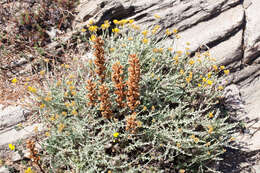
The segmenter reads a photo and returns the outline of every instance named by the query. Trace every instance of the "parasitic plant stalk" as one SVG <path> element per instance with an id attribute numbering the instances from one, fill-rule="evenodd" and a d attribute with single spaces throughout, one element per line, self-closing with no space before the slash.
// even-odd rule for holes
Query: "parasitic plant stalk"
<path id="1" fill-rule="evenodd" d="M 100 95 L 98 99 L 101 103 L 100 104 L 100 109 L 102 116 L 109 119 L 110 117 L 111 119 L 112 113 L 112 112 L 110 108 L 111 108 L 111 104 L 109 99 L 109 95 L 107 86 L 104 84 L 103 84 L 99 86 L 99 93 Z"/>
<path id="2" fill-rule="evenodd" d="M 93 80 L 88 80 L 87 83 L 86 88 L 88 91 L 87 98 L 89 99 L 88 106 L 94 106 L 98 103 L 96 103 L 97 99 L 97 95 L 96 86 L 97 84 L 93 82 L 91 81 Z"/>
<path id="3" fill-rule="evenodd" d="M 130 66 L 128 69 L 128 79 L 127 84 L 128 88 L 127 93 L 127 104 L 129 108 L 133 111 L 140 103 L 139 98 L 140 95 L 139 90 L 140 72 L 140 66 L 138 57 L 134 54 L 130 55 L 129 56 L 129 62 Z"/>
<path id="4" fill-rule="evenodd" d="M 105 71 L 106 69 L 105 64 L 104 51 L 103 44 L 104 46 L 104 41 L 99 37 L 98 36 L 95 40 L 95 46 L 94 44 L 95 52 L 94 54 L 96 58 L 94 61 L 94 62 L 96 66 L 95 72 L 97 73 L 100 78 L 100 82 L 103 83 L 105 79 Z"/>
<path id="5" fill-rule="evenodd" d="M 27 143 L 26 147 L 29 149 L 30 153 L 29 157 L 34 164 L 37 165 L 42 173 L 46 173 L 45 172 L 41 166 L 39 160 L 40 162 L 40 157 L 37 150 L 35 148 L 35 142 L 31 140 L 28 140 Z"/>
<path id="6" fill-rule="evenodd" d="M 123 100 L 124 100 L 126 96 L 125 97 L 125 93 L 124 89 L 126 84 L 123 83 L 123 79 L 124 81 L 122 74 L 123 76 L 123 66 L 119 64 L 121 63 L 119 62 L 115 62 L 117 63 L 113 64 L 112 68 L 113 72 L 112 77 L 112 81 L 114 82 L 114 86 L 116 89 L 114 93 L 117 95 L 116 101 L 118 105 L 118 107 L 122 109 L 123 108 L 127 105 L 126 104 Z"/>

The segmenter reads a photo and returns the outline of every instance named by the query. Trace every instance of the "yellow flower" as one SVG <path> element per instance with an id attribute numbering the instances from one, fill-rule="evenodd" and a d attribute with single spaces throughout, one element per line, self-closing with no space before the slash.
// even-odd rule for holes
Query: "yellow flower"
<path id="1" fill-rule="evenodd" d="M 182 146 L 180 145 L 182 144 L 178 143 L 175 145 L 179 148 Z"/>
<path id="2" fill-rule="evenodd" d="M 178 31 L 175 27 L 175 29 L 173 29 L 173 33 L 176 34 L 178 33 Z"/>
<path id="3" fill-rule="evenodd" d="M 78 114 L 78 113 L 74 108 L 71 113 L 72 115 L 77 116 Z"/>
<path id="4" fill-rule="evenodd" d="M 235 139 L 236 138 L 232 137 L 231 136 L 230 141 L 234 141 Z"/>
<path id="5" fill-rule="evenodd" d="M 121 20 L 117 23 L 122 26 L 124 26 L 127 22 L 128 24 L 128 20 L 124 19 Z"/>
<path id="6" fill-rule="evenodd" d="M 159 48 L 159 52 L 162 53 L 163 52 L 163 48 Z"/>
<path id="7" fill-rule="evenodd" d="M 61 132 L 62 132 L 62 131 L 65 127 L 66 126 L 62 123 L 61 122 L 58 126 L 58 131 Z"/>
<path id="8" fill-rule="evenodd" d="M 72 85 L 72 81 L 67 81 L 66 84 L 68 85 Z"/>
<path id="9" fill-rule="evenodd" d="M 213 67 L 213 69 L 217 71 L 218 70 L 218 66 L 216 65 L 211 66 Z"/>
<path id="10" fill-rule="evenodd" d="M 48 119 L 51 121 L 55 121 L 55 116 L 53 115 Z"/>
<path id="11" fill-rule="evenodd" d="M 147 109 L 146 105 L 145 107 L 144 105 L 143 110 L 146 111 Z"/>
<path id="12" fill-rule="evenodd" d="M 109 49 L 111 53 L 112 52 L 116 49 L 114 48 L 111 48 Z"/>
<path id="13" fill-rule="evenodd" d="M 186 80 L 187 83 L 190 83 L 191 79 L 190 77 L 187 77 Z"/>
<path id="14" fill-rule="evenodd" d="M 180 173 L 185 173 L 185 170 L 184 169 L 180 169 L 179 172 Z"/>
<path id="15" fill-rule="evenodd" d="M 210 78 L 212 74 L 212 72 L 210 72 L 206 75 L 208 75 L 208 78 Z"/>
<path id="16" fill-rule="evenodd" d="M 65 92 L 64 95 L 66 98 L 68 96 L 68 92 Z"/>
<path id="17" fill-rule="evenodd" d="M 96 39 L 96 35 L 91 35 L 90 40 L 90 41 L 94 42 Z"/>
<path id="18" fill-rule="evenodd" d="M 11 149 L 12 151 L 15 150 L 15 146 L 11 144 L 9 144 L 10 151 Z"/>
<path id="19" fill-rule="evenodd" d="M 224 70 L 224 72 L 227 76 L 230 72 L 229 70 Z"/>
<path id="20" fill-rule="evenodd" d="M 153 118 L 152 121 L 154 124 L 156 120 Z"/>
<path id="21" fill-rule="evenodd" d="M 114 24 L 118 24 L 119 22 L 119 21 L 115 19 L 114 21 L 113 19 L 113 22 Z"/>
<path id="22" fill-rule="evenodd" d="M 83 28 L 82 27 L 81 32 L 86 32 L 86 30 L 87 29 Z"/>
<path id="23" fill-rule="evenodd" d="M 33 87 L 29 86 L 28 87 L 28 91 L 33 92 L 31 93 L 36 93 L 37 91 L 37 89 Z"/>
<path id="24" fill-rule="evenodd" d="M 152 79 L 153 78 L 155 74 L 153 72 L 151 75 Z"/>
<path id="25" fill-rule="evenodd" d="M 145 38 L 141 41 L 145 44 L 147 44 L 148 43 L 148 39 Z"/>
<path id="26" fill-rule="evenodd" d="M 168 50 L 169 51 L 173 51 L 173 48 L 169 47 Z"/>
<path id="27" fill-rule="evenodd" d="M 192 65 L 196 62 L 194 60 L 190 60 L 189 63 L 191 65 Z"/>
<path id="28" fill-rule="evenodd" d="M 45 70 L 43 70 L 39 72 L 41 76 L 42 74 L 42 77 L 45 73 Z"/>
<path id="29" fill-rule="evenodd" d="M 29 167 L 23 172 L 26 173 L 34 173 L 36 172 L 32 170 L 31 167 Z"/>
<path id="30" fill-rule="evenodd" d="M 223 86 L 218 86 L 218 90 L 223 90 L 224 89 Z"/>
<path id="31" fill-rule="evenodd" d="M 198 86 L 199 87 L 203 86 L 199 83 Z"/>
<path id="32" fill-rule="evenodd" d="M 168 36 L 172 34 L 170 30 L 168 29 L 166 29 L 166 35 Z"/>
<path id="33" fill-rule="evenodd" d="M 92 25 L 94 22 L 94 20 L 90 19 L 88 23 L 90 25 Z"/>
<path id="34" fill-rule="evenodd" d="M 120 31 L 120 29 L 116 28 L 112 29 L 112 32 L 117 33 L 121 32 Z"/>
<path id="35" fill-rule="evenodd" d="M 105 23 L 101 25 L 101 28 L 104 30 L 110 27 L 110 24 L 109 23 Z M 106 21 L 105 20 L 105 22 L 106 22 Z"/>
<path id="36" fill-rule="evenodd" d="M 208 116 L 210 117 L 208 118 L 213 118 L 214 116 L 214 115 L 211 111 Z"/>
<path id="37" fill-rule="evenodd" d="M 210 124 L 208 127 L 208 132 L 210 135 L 213 131 L 213 128 Z"/>
<path id="38" fill-rule="evenodd" d="M 142 122 L 141 121 L 137 121 L 137 126 L 140 127 L 142 126 Z"/>
<path id="39" fill-rule="evenodd" d="M 190 42 L 186 42 L 186 45 L 189 46 L 190 44 Z"/>
<path id="40" fill-rule="evenodd" d="M 207 79 L 203 77 L 202 79 L 204 83 L 205 81 L 206 83 Z"/>
<path id="41" fill-rule="evenodd" d="M 68 102 L 66 102 L 65 105 L 68 109 L 70 107 L 70 103 Z"/>
<path id="42" fill-rule="evenodd" d="M 67 64 L 66 63 L 64 67 L 67 69 L 69 69 L 71 67 Z"/>
<path id="43" fill-rule="evenodd" d="M 41 104 L 40 107 L 40 109 L 43 109 L 45 106 L 45 104 Z"/>
<path id="44" fill-rule="evenodd" d="M 208 142 L 204 145 L 207 147 L 209 147 L 211 143 L 209 142 Z"/>
<path id="45" fill-rule="evenodd" d="M 62 115 L 65 116 L 67 115 L 67 112 L 62 112 Z"/>
<path id="46" fill-rule="evenodd" d="M 155 47 L 153 50 L 154 53 L 157 53 L 158 51 L 157 47 L 156 49 Z"/>
<path id="47" fill-rule="evenodd" d="M 180 39 L 181 38 L 180 35 L 176 34 L 176 39 Z"/>
<path id="48" fill-rule="evenodd" d="M 11 82 L 15 84 L 16 82 L 17 84 L 17 79 L 15 78 L 13 78 Z"/>
<path id="49" fill-rule="evenodd" d="M 76 91 L 71 91 L 71 93 L 74 97 L 76 95 Z"/>
<path id="50" fill-rule="evenodd" d="M 213 81 L 209 80 L 207 80 L 207 84 L 210 85 L 214 84 L 213 83 Z"/>
<path id="51" fill-rule="evenodd" d="M 225 66 L 223 65 L 219 67 L 221 68 L 219 69 L 224 70 L 225 68 Z"/>
<path id="52" fill-rule="evenodd" d="M 90 32 L 97 32 L 98 27 L 94 25 L 95 26 L 91 26 L 88 28 Z"/>
<path id="53" fill-rule="evenodd" d="M 76 78 L 75 77 L 75 75 L 72 74 L 67 77 L 70 79 Z"/>
<path id="54" fill-rule="evenodd" d="M 116 132 L 112 135 L 116 138 L 120 135 L 118 134 L 120 133 Z"/>
<path id="55" fill-rule="evenodd" d="M 153 56 L 152 61 L 153 62 L 157 61 L 156 60 Z"/>
<path id="56" fill-rule="evenodd" d="M 38 131 L 38 126 L 35 126 L 34 128 L 34 132 L 37 133 Z"/>
<path id="57" fill-rule="evenodd" d="M 211 154 L 208 150 L 207 154 L 210 155 Z"/>
<path id="58" fill-rule="evenodd" d="M 151 109 L 152 109 L 153 112 L 155 109 L 155 107 L 153 105 Z"/>
<path id="59" fill-rule="evenodd" d="M 174 58 L 173 56 L 173 60 L 177 62 L 178 62 L 178 58 L 179 58 L 177 54 Z"/>
<path id="60" fill-rule="evenodd" d="M 143 30 L 145 31 L 142 31 L 143 36 L 146 37 L 148 33 L 148 30 Z"/>
<path id="61" fill-rule="evenodd" d="M 176 51 L 177 55 L 180 56 L 181 56 L 183 52 L 179 50 L 180 51 Z"/>
<path id="62" fill-rule="evenodd" d="M 180 71 L 181 76 L 182 75 L 184 74 L 184 70 L 182 68 Z"/>
<path id="63" fill-rule="evenodd" d="M 134 19 L 130 19 L 128 23 L 131 24 L 134 22 Z"/>
<path id="64" fill-rule="evenodd" d="M 43 99 L 47 102 L 53 100 L 51 99 L 53 98 L 48 96 Z"/>
<path id="65" fill-rule="evenodd" d="M 45 136 L 49 137 L 50 135 L 50 133 L 49 132 L 45 132 Z"/>
<path id="66" fill-rule="evenodd" d="M 153 16 L 158 19 L 160 18 L 160 16 L 156 14 Z"/>
<path id="67" fill-rule="evenodd" d="M 198 138 L 194 138 L 194 142 L 197 143 L 199 142 L 199 139 Z"/>
<path id="68" fill-rule="evenodd" d="M 58 80 L 56 85 L 59 86 L 61 85 L 61 80 Z"/>
<path id="69" fill-rule="evenodd" d="M 133 37 L 129 37 L 128 39 L 129 41 L 133 40 Z"/>
<path id="70" fill-rule="evenodd" d="M 70 90 L 74 90 L 75 88 L 75 86 L 70 86 L 69 88 Z"/>

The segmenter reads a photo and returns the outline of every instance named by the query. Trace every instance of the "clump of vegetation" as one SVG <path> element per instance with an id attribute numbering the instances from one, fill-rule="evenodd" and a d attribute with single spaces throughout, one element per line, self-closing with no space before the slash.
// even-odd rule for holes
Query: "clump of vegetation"
<path id="1" fill-rule="evenodd" d="M 197 53 L 191 58 L 188 47 L 183 51 L 175 49 L 175 41 L 168 47 L 163 44 L 164 40 L 158 42 L 156 34 L 160 26 L 155 26 L 150 30 L 140 31 L 140 27 L 134 24 L 132 20 L 113 20 L 115 27 L 109 33 L 110 22 L 106 21 L 99 28 L 92 23 L 82 30 L 83 35 L 91 35 L 89 41 L 92 47 L 92 55 L 88 59 L 82 60 L 75 57 L 71 63 L 64 64 L 56 68 L 62 72 L 61 77 L 53 79 L 44 84 L 45 90 L 37 91 L 36 87 L 28 86 L 32 98 L 37 102 L 36 109 L 49 130 L 45 133 L 46 137 L 43 142 L 44 151 L 41 162 L 48 171 L 53 172 L 64 170 L 78 172 L 193 172 L 206 172 L 214 171 L 212 166 L 225 151 L 225 147 L 232 146 L 234 128 L 236 124 L 228 123 L 228 115 L 221 102 L 223 86 L 220 85 L 219 73 L 224 72 L 226 76 L 229 72 L 225 67 L 217 67 L 208 52 Z M 167 29 L 165 38 L 169 36 L 179 39 L 178 31 L 174 28 L 173 32 Z M 43 74 L 49 77 L 53 74 L 47 72 Z M 102 35 L 97 35 L 98 29 Z"/>

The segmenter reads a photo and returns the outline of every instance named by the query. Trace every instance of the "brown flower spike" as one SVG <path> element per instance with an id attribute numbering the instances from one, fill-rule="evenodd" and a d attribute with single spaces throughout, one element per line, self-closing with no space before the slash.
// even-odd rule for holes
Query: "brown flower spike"
<path id="1" fill-rule="evenodd" d="M 136 132 L 136 128 L 140 125 L 137 124 L 139 124 L 137 120 L 136 122 L 136 114 L 134 111 L 134 113 L 126 118 L 126 131 L 130 131 L 131 133 L 135 133 Z"/>
<path id="2" fill-rule="evenodd" d="M 140 72 L 140 67 L 139 60 L 135 54 L 131 54 L 133 55 L 129 55 L 129 62 L 130 66 L 128 69 L 128 79 L 127 84 L 128 88 L 127 93 L 127 104 L 129 108 L 133 111 L 140 103 L 139 99 L 140 93 L 139 95 L 139 90 Z"/>
<path id="3" fill-rule="evenodd" d="M 94 106 L 96 105 L 97 97 L 96 86 L 97 84 L 92 82 L 92 80 L 88 80 L 87 83 L 86 88 L 88 91 L 87 98 L 89 99 L 88 106 Z"/>
<path id="4" fill-rule="evenodd" d="M 104 46 L 104 41 L 99 37 L 95 39 L 95 46 L 94 44 L 95 52 L 94 54 L 96 58 L 94 61 L 94 62 L 96 66 L 95 72 L 97 73 L 100 78 L 101 83 L 103 83 L 105 79 L 105 71 L 106 69 L 105 64 L 104 51 L 103 44 Z"/>
<path id="5" fill-rule="evenodd" d="M 109 98 L 108 88 L 104 85 L 106 84 L 103 84 L 99 86 L 99 92 L 100 96 L 99 97 L 99 101 L 101 102 L 100 104 L 100 108 L 102 116 L 106 118 L 111 118 L 112 114 L 112 112 L 110 108 L 111 106 Z"/>
<path id="6" fill-rule="evenodd" d="M 116 89 L 114 93 L 117 95 L 116 101 L 119 107 L 120 108 L 124 108 L 126 105 L 127 104 L 123 101 L 125 97 L 125 90 L 124 92 L 125 84 L 123 82 L 123 66 L 119 64 L 121 63 L 119 62 L 115 62 L 117 63 L 113 64 L 112 68 L 113 72 L 112 77 L 112 81 L 114 82 L 114 86 Z"/>
<path id="7" fill-rule="evenodd" d="M 42 173 L 44 173 L 44 171 L 41 166 L 40 163 L 40 157 L 38 152 L 35 148 L 35 141 L 29 140 L 28 139 L 26 146 L 29 150 L 30 152 L 29 159 L 30 157 L 31 161 L 39 167 Z"/>

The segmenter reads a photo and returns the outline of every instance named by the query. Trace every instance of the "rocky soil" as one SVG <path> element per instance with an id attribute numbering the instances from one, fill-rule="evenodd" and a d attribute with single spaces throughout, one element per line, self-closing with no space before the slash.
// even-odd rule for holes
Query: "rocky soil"
<path id="1" fill-rule="evenodd" d="M 126 18 L 133 19 L 142 27 L 150 28 L 156 24 L 161 25 L 161 31 L 159 35 L 161 37 L 167 28 L 177 28 L 181 37 L 177 42 L 181 49 L 185 46 L 186 42 L 190 42 L 190 48 L 193 53 L 206 47 L 210 48 L 211 55 L 216 59 L 219 64 L 227 66 L 231 71 L 231 76 L 225 81 L 229 86 L 226 90 L 228 103 L 235 109 L 240 111 L 236 119 L 245 121 L 245 131 L 240 133 L 238 139 L 241 145 L 239 150 L 231 150 L 224 156 L 225 160 L 219 164 L 219 170 L 229 173 L 248 172 L 253 172 L 260 173 L 260 31 L 260 20 L 259 16 L 260 4 L 260 0 L 155 0 L 82 0 L 77 8 L 78 13 L 72 21 L 71 30 L 61 36 L 64 43 L 71 39 L 73 34 L 77 33 L 83 26 L 87 24 L 88 20 L 93 19 L 98 26 L 106 20 L 121 19 Z M 0 105 L 0 147 L 4 152 L 8 143 L 14 143 L 21 139 L 26 138 L 35 134 L 35 125 L 40 132 L 43 125 L 34 123 L 28 125 L 28 111 L 21 107 L 13 106 L 4 107 Z M 53 41 L 46 46 L 50 50 L 56 50 L 60 43 Z M 19 123 L 24 123 L 25 128 L 18 130 L 16 129 Z M 155 20 L 154 14 L 160 15 L 160 19 Z M 47 31 L 57 33 L 58 29 L 53 31 Z M 0 167 L 0 172 L 4 169 Z"/>

